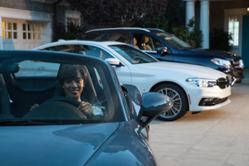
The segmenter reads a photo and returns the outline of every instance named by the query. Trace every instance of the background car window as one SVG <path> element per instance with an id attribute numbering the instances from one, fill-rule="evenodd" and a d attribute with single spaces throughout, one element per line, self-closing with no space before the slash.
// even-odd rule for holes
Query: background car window
<path id="1" fill-rule="evenodd" d="M 78 37 L 78 39 L 82 40 L 86 40 L 101 41 L 107 41 L 108 39 L 107 38 L 107 34 L 103 33 L 93 33 L 89 34 L 84 34 Z"/>
<path id="2" fill-rule="evenodd" d="M 102 60 L 109 58 L 114 58 L 114 57 L 105 51 L 97 47 L 86 45 L 80 45 L 79 49 L 79 53 L 85 55 L 93 56 L 94 57 L 104 59 Z"/>
<path id="3" fill-rule="evenodd" d="M 134 47 L 126 45 L 110 45 L 109 47 L 111 48 L 123 57 L 128 61 L 133 64 L 146 63 L 158 62 L 157 61 L 156 59 L 155 61 L 155 59 L 151 57 L 147 54 L 139 50 L 134 48 Z"/>
<path id="4" fill-rule="evenodd" d="M 140 33 L 134 33 L 133 42 L 134 47 L 138 48 L 142 50 L 151 51 L 157 51 L 157 48 L 160 47 L 164 47 L 165 45 L 153 37 L 149 35 L 147 35 Z"/>
<path id="5" fill-rule="evenodd" d="M 108 41 L 117 41 L 129 44 L 130 42 L 129 37 L 129 33 L 109 33 Z"/>
<path id="6" fill-rule="evenodd" d="M 171 34 L 165 33 L 156 33 L 156 35 L 163 39 L 167 43 L 172 47 L 177 49 L 190 48 L 191 48 L 191 46 L 185 42 L 181 40 L 175 36 Z"/>
<path id="7" fill-rule="evenodd" d="M 154 51 L 156 50 L 154 46 L 154 44 L 152 40 L 152 37 L 151 36 L 140 33 L 134 33 L 133 40 L 133 45 L 138 48 L 142 50 Z"/>
<path id="8" fill-rule="evenodd" d="M 157 51 L 157 48 L 160 47 L 165 47 L 165 45 L 153 37 L 150 38 L 152 38 L 152 42 L 155 49 L 155 50 L 152 51 Z"/>
<path id="9" fill-rule="evenodd" d="M 68 52 L 72 53 L 75 52 L 75 45 L 72 45 L 68 44 L 70 45 L 62 45 L 54 46 L 42 49 L 40 50 L 53 51 Z"/>

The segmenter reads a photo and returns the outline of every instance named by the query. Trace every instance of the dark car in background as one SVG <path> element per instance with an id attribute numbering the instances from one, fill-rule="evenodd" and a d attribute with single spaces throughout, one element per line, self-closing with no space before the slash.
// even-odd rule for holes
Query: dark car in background
<path id="1" fill-rule="evenodd" d="M 156 58 L 161 61 L 169 61 L 185 63 L 201 65 L 209 67 L 220 71 L 226 73 L 229 78 L 231 85 L 242 82 L 244 75 L 243 73 L 244 67 L 243 61 L 240 56 L 232 53 L 223 51 L 197 48 L 193 48 L 189 45 L 175 36 L 160 29 L 148 28 L 105 28 L 101 29 L 94 29 L 78 35 L 77 39 L 82 40 L 108 41 L 117 41 L 126 43 L 131 45 L 148 53 Z"/>
<path id="2" fill-rule="evenodd" d="M 152 120 L 172 107 L 172 101 L 168 96 L 153 92 L 144 93 L 142 97 L 136 87 L 129 85 L 120 86 L 114 69 L 106 62 L 98 58 L 67 53 L 59 52 L 15 50 L 0 50 L 0 141 L 1 145 L 0 160 L 1 166 L 20 165 L 53 166 L 57 165 L 90 166 L 110 165 L 131 166 L 143 165 L 156 166 L 157 164 L 155 157 L 151 149 L 142 132 L 142 131 Z M 57 73 L 62 64 L 78 65 L 85 68 L 84 72 L 85 78 L 83 83 L 83 89 L 81 96 L 92 105 L 94 115 L 85 117 L 82 111 L 78 109 L 80 102 L 65 95 L 64 88 L 57 79 Z M 134 110 L 134 102 L 141 107 L 138 115 Z M 25 63 L 32 63 L 33 69 L 28 71 Z M 31 108 L 35 103 L 40 105 L 31 110 Z M 53 69 L 45 67 L 52 64 Z M 77 74 L 77 83 L 81 82 Z M 102 110 L 95 113 L 97 107 Z M 72 81 L 69 77 L 65 82 Z M 73 92 L 77 90 L 74 85 Z"/>

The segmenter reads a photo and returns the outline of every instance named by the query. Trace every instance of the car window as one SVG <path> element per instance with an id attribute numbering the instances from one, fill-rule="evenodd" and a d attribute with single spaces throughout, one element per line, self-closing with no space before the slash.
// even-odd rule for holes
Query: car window
<path id="1" fill-rule="evenodd" d="M 79 53 L 83 55 L 87 55 L 92 56 L 98 58 L 100 58 L 104 60 L 108 58 L 114 58 L 113 56 L 108 53 L 104 50 L 94 46 L 84 45 L 80 45 L 79 48 Z"/>
<path id="2" fill-rule="evenodd" d="M 159 47 L 163 47 L 164 45 L 159 41 L 153 37 L 152 36 L 140 33 L 134 33 L 133 36 L 133 43 L 134 47 L 138 48 L 142 50 L 153 51 L 157 51 L 158 46 Z"/>
<path id="3" fill-rule="evenodd" d="M 70 44 L 66 44 L 68 45 L 60 45 L 49 47 L 42 49 L 40 50 L 53 51 L 67 52 L 71 52 L 71 53 L 75 52 L 75 45 L 71 44 L 73 45 Z"/>
<path id="4" fill-rule="evenodd" d="M 88 34 L 84 34 L 79 36 L 78 39 L 82 40 L 86 40 L 101 41 L 107 41 L 108 40 L 107 35 L 108 34 L 102 33 L 92 33 Z"/>
<path id="5" fill-rule="evenodd" d="M 17 78 L 18 77 L 37 76 L 50 76 L 54 77 L 57 75 L 57 71 L 59 67 L 58 65 L 53 64 L 45 62 L 35 61 L 29 61 L 27 62 L 21 62 L 20 65 L 26 65 L 24 66 L 28 69 L 25 71 L 29 71 L 29 75 L 27 72 L 23 73 L 23 72 L 16 73 Z M 42 49 L 40 50 L 45 51 L 52 51 L 65 52 L 74 53 L 75 51 L 75 45 L 73 44 L 69 44 L 65 45 L 61 45 L 53 46 Z M 35 71 L 37 72 L 32 72 Z M 24 63 L 26 64 L 23 64 Z"/>
<path id="6" fill-rule="evenodd" d="M 185 42 L 181 40 L 175 36 L 171 34 L 167 33 L 165 33 L 159 32 L 161 33 L 156 33 L 156 35 L 163 39 L 167 43 L 172 47 L 178 49 L 191 48 L 191 46 Z"/>
<path id="7" fill-rule="evenodd" d="M 59 66 L 56 72 L 57 77 L 51 77 L 48 75 L 44 75 L 44 77 L 36 77 L 21 71 L 26 71 L 25 66 L 21 65 L 18 72 L 14 73 L 18 76 L 20 71 L 24 77 L 12 77 L 12 73 L 5 73 L 4 77 L 1 77 L 0 82 L 1 91 L 5 88 L 6 94 L 6 100 L 10 102 L 1 103 L 0 112 L 3 116 L 0 116 L 0 123 L 7 121 L 11 118 L 11 123 L 8 125 L 15 125 L 15 122 L 24 121 L 31 125 L 44 124 L 46 125 L 51 124 L 68 124 L 91 123 L 114 122 L 120 121 L 120 117 L 123 116 L 120 105 L 115 105 L 115 103 L 119 103 L 117 99 L 117 94 L 115 94 L 113 87 L 112 76 L 106 74 L 108 70 L 98 63 L 93 62 L 71 63 L 68 64 L 45 61 L 39 61 L 54 66 Z M 84 103 L 91 105 L 83 110 L 79 106 L 81 101 Z M 80 96 L 80 102 L 75 99 L 78 93 Z M 35 76 L 38 71 L 34 69 L 33 74 Z M 86 114 L 89 109 L 92 114 Z M 15 61 L 14 63 L 19 65 L 20 62 Z"/>
<path id="8" fill-rule="evenodd" d="M 130 42 L 129 37 L 129 33 L 109 33 L 108 41 L 117 41 L 129 44 Z"/>
<path id="9" fill-rule="evenodd" d="M 57 76 L 57 72 L 59 68 L 59 64 L 51 63 L 47 62 L 35 61 L 26 60 L 19 63 L 20 67 L 19 72 L 14 74 L 17 77 L 31 77 L 29 76 L 37 77 L 41 77 L 46 76 L 55 77 Z"/>
<path id="10" fill-rule="evenodd" d="M 115 51 L 123 57 L 128 61 L 133 64 L 148 63 L 156 62 L 158 61 L 147 54 L 131 46 L 127 45 L 109 45 L 109 47 Z"/>

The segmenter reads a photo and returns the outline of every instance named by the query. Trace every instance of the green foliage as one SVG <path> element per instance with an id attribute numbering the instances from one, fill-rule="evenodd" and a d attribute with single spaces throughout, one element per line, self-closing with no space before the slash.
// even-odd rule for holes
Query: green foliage
<path id="1" fill-rule="evenodd" d="M 203 40 L 202 41 L 203 34 L 202 36 L 202 31 L 197 29 L 195 25 L 195 20 L 193 17 L 190 21 L 189 19 L 189 24 L 186 26 L 188 26 L 190 30 L 189 32 L 189 36 L 188 38 L 189 42 L 192 41 L 196 42 L 195 43 L 195 48 L 199 48 L 203 46 L 201 45 Z"/>
<path id="2" fill-rule="evenodd" d="M 62 32 L 59 34 L 59 38 L 62 39 L 68 40 L 72 39 L 76 39 L 78 33 L 86 32 L 85 31 L 85 29 L 77 24 L 76 24 L 72 22 L 68 22 L 66 27 L 67 29 L 67 31 L 63 30 L 66 28 L 64 27 Z"/>
<path id="3" fill-rule="evenodd" d="M 144 24 L 148 22 L 154 18 L 160 15 L 165 9 L 166 4 L 167 0 L 111 0 L 67 0 L 71 7 L 81 12 L 84 17 L 84 20 L 90 24 L 90 25 L 97 26 L 120 27 L 130 27 L 137 22 Z"/>
<path id="4" fill-rule="evenodd" d="M 158 17 L 156 17 L 149 23 L 145 25 L 145 27 L 152 28 L 157 28 L 165 30 L 168 29 L 168 21 L 165 16 L 164 13 L 160 16 Z"/>
<path id="5" fill-rule="evenodd" d="M 154 18 L 148 23 L 144 25 L 145 24 L 137 25 L 137 24 L 133 26 L 140 26 L 148 28 L 158 28 L 166 31 L 172 33 L 173 28 L 176 27 L 183 26 L 185 23 L 185 9 L 182 0 L 167 0 L 166 10 L 160 15 L 156 17 L 154 15 Z"/>
<path id="6" fill-rule="evenodd" d="M 172 29 L 174 35 L 176 36 L 180 39 L 186 42 L 188 42 L 189 38 L 189 32 L 187 27 L 183 26 L 178 26 L 180 27 L 176 27 Z"/>
<path id="7" fill-rule="evenodd" d="M 231 39 L 232 41 L 232 36 L 231 34 L 227 32 L 222 29 L 213 28 L 210 32 L 210 48 L 213 49 L 228 51 L 230 51 L 232 47 L 232 45 L 230 43 Z"/>
<path id="8" fill-rule="evenodd" d="M 182 26 L 176 27 L 172 29 L 174 35 L 178 37 L 180 39 L 188 43 L 193 47 L 197 48 L 201 47 L 202 39 L 202 34 L 201 30 L 198 30 L 195 25 L 195 20 L 196 19 L 192 18 L 187 26 Z"/>
<path id="9" fill-rule="evenodd" d="M 164 30 L 171 33 L 173 32 L 173 28 L 175 27 L 184 26 L 185 24 L 185 9 L 184 2 L 181 0 L 168 0 L 165 12 L 164 13 L 164 17 L 167 18 L 168 24 L 166 29 L 162 29 Z"/>

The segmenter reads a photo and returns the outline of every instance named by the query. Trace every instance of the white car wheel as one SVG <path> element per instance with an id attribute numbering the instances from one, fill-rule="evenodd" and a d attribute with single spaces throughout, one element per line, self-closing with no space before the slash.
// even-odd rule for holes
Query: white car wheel
<path id="1" fill-rule="evenodd" d="M 185 114 L 188 109 L 188 104 L 186 96 L 184 92 L 179 86 L 172 84 L 163 84 L 157 87 L 152 91 L 157 92 L 158 92 L 166 95 L 170 97 L 173 103 L 173 107 L 168 111 L 165 113 L 161 114 L 158 118 L 165 121 L 172 121 L 180 118 L 185 115 Z"/>

